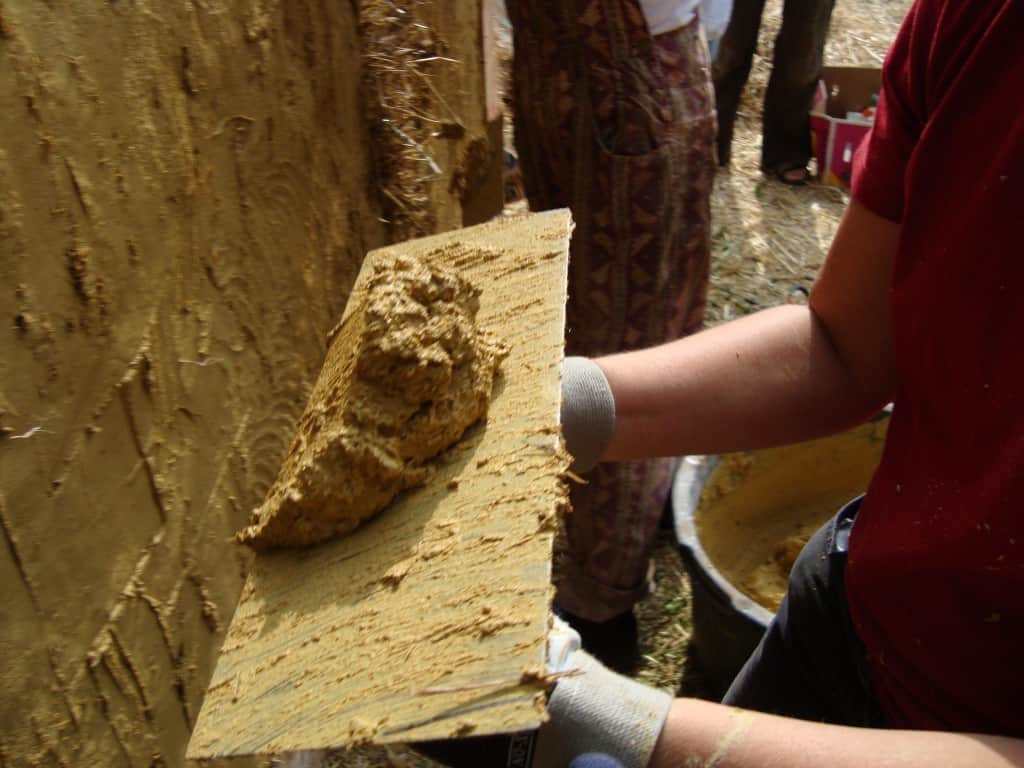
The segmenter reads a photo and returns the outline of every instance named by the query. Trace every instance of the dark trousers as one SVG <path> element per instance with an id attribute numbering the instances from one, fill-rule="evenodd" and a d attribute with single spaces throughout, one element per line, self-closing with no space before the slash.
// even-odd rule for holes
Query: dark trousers
<path id="1" fill-rule="evenodd" d="M 762 157 L 762 169 L 770 172 L 805 167 L 811 155 L 808 113 L 811 107 L 822 64 L 824 47 L 835 0 L 784 0 L 782 24 L 774 45 L 773 65 L 764 103 Z M 718 115 L 718 157 L 720 165 L 727 165 L 730 159 L 735 118 L 743 89 L 749 75 L 757 41 L 765 0 L 735 0 L 731 19 L 715 59 L 713 73 Z"/>
<path id="2" fill-rule="evenodd" d="M 786 595 L 760 643 L 726 693 L 723 704 L 808 720 L 863 727 L 881 727 L 885 725 L 878 703 L 871 690 L 863 648 L 852 625 L 846 602 L 844 577 L 849 534 L 860 502 L 859 498 L 846 506 L 812 537 L 793 566 Z"/>

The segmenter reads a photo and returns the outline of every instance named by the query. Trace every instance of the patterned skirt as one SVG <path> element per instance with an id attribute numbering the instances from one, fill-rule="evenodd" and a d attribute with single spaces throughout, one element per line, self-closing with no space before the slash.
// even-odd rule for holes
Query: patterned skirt
<path id="1" fill-rule="evenodd" d="M 572 236 L 566 342 L 568 354 L 594 356 L 650 346 L 697 331 L 702 327 L 708 281 L 710 246 L 710 197 L 714 172 L 715 110 L 707 48 L 699 22 L 652 38 L 637 0 L 507 0 L 514 33 L 514 98 L 516 142 L 527 198 L 533 211 L 569 206 L 576 225 Z M 673 459 L 600 465 L 571 495 L 573 511 L 566 521 L 564 548 L 556 564 L 557 601 L 561 607 L 592 621 L 603 621 L 627 610 L 648 592 L 648 564 L 655 534 L 669 488 Z"/>

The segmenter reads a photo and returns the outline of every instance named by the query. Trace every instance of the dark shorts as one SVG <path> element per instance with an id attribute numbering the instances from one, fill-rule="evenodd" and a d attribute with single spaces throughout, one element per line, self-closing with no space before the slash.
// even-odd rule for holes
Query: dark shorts
<path id="1" fill-rule="evenodd" d="M 724 704 L 808 720 L 863 727 L 884 727 L 884 720 L 870 684 L 863 648 L 851 621 L 846 600 L 844 578 L 849 537 L 861 499 L 856 499 L 848 504 L 812 537 L 796 561 L 790 575 L 787 593 L 760 643 L 733 682 L 723 699 Z"/>

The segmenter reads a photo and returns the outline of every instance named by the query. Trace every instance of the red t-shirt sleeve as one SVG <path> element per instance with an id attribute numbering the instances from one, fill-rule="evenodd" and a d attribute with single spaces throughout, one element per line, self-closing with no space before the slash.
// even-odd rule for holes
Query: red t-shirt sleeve
<path id="1" fill-rule="evenodd" d="M 925 103 L 925 71 L 933 40 L 934 27 L 924 21 L 929 3 L 919 1 L 914 4 L 904 21 L 883 66 L 882 89 L 873 127 L 856 152 L 853 165 L 852 194 L 864 206 L 886 219 L 900 221 L 903 213 L 905 172 L 924 123 Z"/>

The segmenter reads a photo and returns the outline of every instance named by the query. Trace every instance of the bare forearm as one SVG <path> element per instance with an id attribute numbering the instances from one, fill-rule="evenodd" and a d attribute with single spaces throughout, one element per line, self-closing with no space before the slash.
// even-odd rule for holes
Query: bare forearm
<path id="1" fill-rule="evenodd" d="M 891 397 L 897 380 L 891 341 L 890 291 L 892 266 L 899 235 L 899 224 L 880 218 L 853 200 L 845 213 L 835 239 L 812 292 L 809 306 L 786 306 L 768 310 L 664 346 L 598 359 L 613 390 L 616 409 L 616 428 L 604 459 L 620 459 L 753 449 L 820 436 L 851 425 L 868 416 Z"/>
<path id="2" fill-rule="evenodd" d="M 740 710 L 709 702 L 691 699 L 676 699 L 650 762 L 651 768 L 695 768 L 707 766 L 718 768 L 861 768 L 910 768 L 941 765 L 950 768 L 1003 768 L 1024 766 L 1024 742 L 1004 737 L 921 731 L 871 730 L 815 723 Z"/>
<path id="3" fill-rule="evenodd" d="M 607 376 L 616 400 L 616 428 L 604 459 L 620 459 L 689 453 L 713 453 L 764 447 L 827 434 L 860 421 L 886 402 L 887 392 L 865 391 L 840 358 L 820 320 L 808 306 L 786 306 L 768 310 L 661 347 L 601 358 L 597 361 Z"/>

